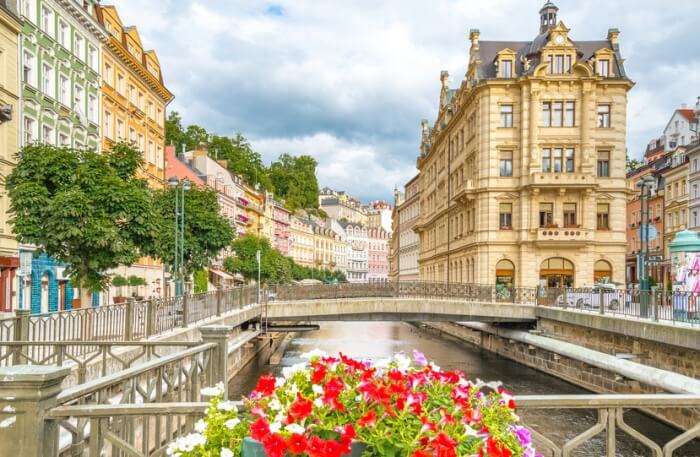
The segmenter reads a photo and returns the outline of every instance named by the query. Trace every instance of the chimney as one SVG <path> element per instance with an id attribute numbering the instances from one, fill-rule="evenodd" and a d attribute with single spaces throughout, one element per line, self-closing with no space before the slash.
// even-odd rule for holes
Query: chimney
<path id="1" fill-rule="evenodd" d="M 449 75 L 448 71 L 444 70 L 440 72 L 440 76 L 441 86 L 444 90 L 449 88 Z"/>
<path id="2" fill-rule="evenodd" d="M 207 146 L 204 142 L 200 142 L 197 146 L 193 154 L 194 157 L 207 156 L 208 151 L 208 147 Z"/>
<path id="3" fill-rule="evenodd" d="M 618 40 L 620 32 L 617 28 L 610 28 L 609 30 L 608 28 L 607 40 L 612 44 L 613 48 L 618 45 Z"/>

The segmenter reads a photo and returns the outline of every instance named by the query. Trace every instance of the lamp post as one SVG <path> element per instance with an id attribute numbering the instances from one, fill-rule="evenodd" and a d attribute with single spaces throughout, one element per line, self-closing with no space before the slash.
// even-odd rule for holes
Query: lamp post
<path id="1" fill-rule="evenodd" d="M 182 180 L 172 176 L 168 181 L 168 185 L 175 190 L 175 205 L 174 260 L 172 268 L 172 275 L 175 282 L 175 295 L 178 297 L 184 293 L 183 280 L 184 282 L 184 237 L 185 215 L 185 193 L 190 189 L 191 185 L 190 181 L 186 178 Z"/>

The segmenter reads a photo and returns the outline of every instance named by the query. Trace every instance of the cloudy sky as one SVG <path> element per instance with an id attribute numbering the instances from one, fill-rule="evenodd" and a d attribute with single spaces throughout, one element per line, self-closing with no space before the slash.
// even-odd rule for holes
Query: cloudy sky
<path id="1" fill-rule="evenodd" d="M 138 26 L 145 46 L 158 51 L 167 84 L 177 97 L 170 108 L 180 112 L 186 123 L 197 123 L 219 134 L 244 133 L 268 163 L 281 153 L 310 154 L 319 161 L 319 184 L 346 190 L 365 199 L 390 198 L 394 185 L 400 185 L 414 175 L 420 119 L 434 119 L 437 109 L 440 70 L 448 70 L 457 86 L 466 69 L 468 51 L 466 31 L 478 27 L 484 40 L 528 40 L 537 35 L 539 0 L 276 0 L 272 2 L 235 0 L 114 0 L 125 23 Z M 603 39 L 609 26 L 621 29 L 621 45 L 629 74 L 636 83 L 629 101 L 628 148 L 632 156 L 639 156 L 649 139 L 660 134 L 673 109 L 684 103 L 692 105 L 700 94 L 700 56 L 697 33 L 700 16 L 698 0 L 680 0 L 670 3 L 657 0 L 556 0 L 560 17 L 571 30 L 574 40 Z"/>

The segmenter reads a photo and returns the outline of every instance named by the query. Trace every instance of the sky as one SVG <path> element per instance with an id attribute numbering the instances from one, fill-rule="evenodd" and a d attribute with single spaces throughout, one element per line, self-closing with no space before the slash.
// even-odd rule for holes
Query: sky
<path id="1" fill-rule="evenodd" d="M 468 29 L 479 28 L 482 40 L 531 40 L 538 33 L 540 0 L 279 0 L 271 1 L 217 0 L 112 0 L 126 25 L 137 25 L 145 47 L 157 50 L 166 84 L 177 97 L 168 109 L 179 111 L 185 124 L 195 123 L 218 135 L 244 134 L 268 164 L 282 153 L 311 155 L 317 159 L 319 184 L 347 191 L 365 200 L 392 197 L 394 186 L 401 186 L 416 174 L 420 120 L 426 118 L 433 122 L 437 114 L 440 70 L 449 70 L 453 87 L 457 87 L 465 74 L 468 55 Z M 618 27 L 627 73 L 636 84 L 628 99 L 628 152 L 639 158 L 649 140 L 660 135 L 672 112 L 684 103 L 691 107 L 700 95 L 699 0 L 678 0 L 672 3 L 656 0 L 556 0 L 560 19 L 568 26 L 573 40 L 605 39 L 609 27 Z"/>

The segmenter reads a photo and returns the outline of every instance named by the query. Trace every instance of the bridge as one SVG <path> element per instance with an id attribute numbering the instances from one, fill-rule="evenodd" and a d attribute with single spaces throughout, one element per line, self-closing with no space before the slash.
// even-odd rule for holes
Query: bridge
<path id="1" fill-rule="evenodd" d="M 206 404 L 201 394 L 202 387 L 228 381 L 257 351 L 273 346 L 274 336 L 265 329 L 294 330 L 283 322 L 352 319 L 432 320 L 445 321 L 459 319 L 520 326 L 534 321 L 542 310 L 571 312 L 577 315 L 650 322 L 682 332 L 695 325 L 691 318 L 683 320 L 668 314 L 663 299 L 633 316 L 630 308 L 616 306 L 604 296 L 599 308 L 567 310 L 569 300 L 558 298 L 571 292 L 528 289 L 501 290 L 490 286 L 386 283 L 373 285 L 283 286 L 261 289 L 249 286 L 188 296 L 37 315 L 25 313 L 0 321 L 0 457 L 129 455 L 136 456 L 164 455 L 165 445 L 176 436 L 192 429 L 196 419 L 204 415 Z M 536 444 L 545 455 L 566 456 L 600 432 L 606 435 L 606 456 L 616 455 L 615 433 L 620 429 L 633 437 L 656 456 L 672 456 L 674 451 L 700 434 L 700 421 L 661 447 L 625 422 L 625 412 L 631 409 L 695 411 L 700 407 L 700 395 L 695 393 L 518 396 L 519 409 L 591 409 L 599 416 L 596 425 L 563 443 L 556 443 L 534 430 Z M 270 327 L 270 320 L 280 324 Z"/>

